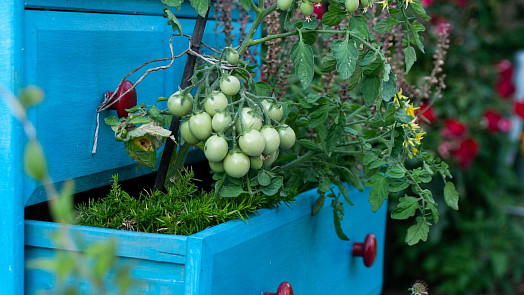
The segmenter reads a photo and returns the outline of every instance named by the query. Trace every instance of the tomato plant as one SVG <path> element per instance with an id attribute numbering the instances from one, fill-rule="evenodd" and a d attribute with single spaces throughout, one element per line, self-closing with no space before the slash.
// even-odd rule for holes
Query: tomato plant
<path id="1" fill-rule="evenodd" d="M 332 186 L 342 187 L 344 181 L 359 189 L 369 185 L 371 210 L 376 211 L 394 193 L 399 202 L 392 216 L 403 219 L 412 218 L 414 223 L 407 232 L 406 243 L 413 244 L 426 239 L 430 224 L 438 222 L 439 213 L 431 192 L 423 186 L 437 176 L 443 180 L 448 205 L 454 209 L 458 198 L 445 163 L 423 149 L 422 141 L 425 132 L 415 114 L 417 97 L 408 97 L 402 94 L 402 87 L 409 87 L 397 77 L 397 72 L 404 76 L 415 63 L 418 51 L 424 52 L 421 33 L 425 30 L 421 20 L 429 20 L 420 1 L 385 0 L 371 10 L 374 1 L 342 0 L 327 1 L 328 9 L 320 21 L 313 14 L 315 2 L 308 1 L 279 0 L 268 6 L 251 1 L 240 1 L 242 9 L 252 11 L 255 17 L 249 30 L 236 46 L 232 44 L 209 55 L 187 51 L 203 61 L 197 64 L 189 85 L 168 99 L 169 112 L 150 106 L 141 105 L 134 108 L 127 118 L 105 120 L 128 146 L 137 138 L 150 140 L 147 162 L 154 165 L 154 154 L 165 140 L 173 140 L 180 150 L 169 174 L 173 176 L 183 163 L 189 144 L 203 149 L 212 169 L 216 195 L 228 197 L 246 195 L 285 196 L 293 191 L 301 191 L 318 186 L 318 204 L 323 204 L 325 198 L 331 198 L 336 232 L 343 239 L 347 239 L 339 225 L 343 215 L 342 199 L 351 204 L 346 190 L 341 189 L 341 195 L 332 194 Z M 264 45 L 267 55 L 263 67 L 257 67 L 246 57 L 251 48 Z M 170 114 L 181 118 L 180 135 L 185 143 L 178 144 L 178 133 L 170 134 L 165 128 L 173 119 Z M 203 18 L 206 14 L 209 1 L 197 0 L 191 2 Z M 181 31 L 179 22 L 167 6 L 165 15 L 175 31 Z M 266 34 L 256 40 L 255 33 L 264 21 L 268 23 Z M 392 56 L 386 46 L 397 46 L 403 57 Z M 393 43 L 387 38 L 394 38 L 394 30 L 401 30 L 405 36 Z M 145 159 L 142 152 L 130 155 L 142 163 Z"/>

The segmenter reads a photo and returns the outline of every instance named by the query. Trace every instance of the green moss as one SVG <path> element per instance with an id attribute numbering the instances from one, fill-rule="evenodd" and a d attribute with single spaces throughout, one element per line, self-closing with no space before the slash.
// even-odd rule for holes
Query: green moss
<path id="1" fill-rule="evenodd" d="M 165 193 L 160 191 L 148 192 L 140 192 L 139 196 L 135 197 L 122 190 L 118 182 L 118 176 L 113 176 L 113 182 L 111 190 L 107 196 L 96 201 L 91 199 L 87 203 L 79 204 L 77 208 L 76 224 L 80 225 L 137 231 L 143 232 L 188 235 L 201 231 L 209 227 L 234 219 L 240 219 L 244 220 L 259 209 L 273 207 L 277 205 L 280 201 L 289 202 L 293 201 L 293 197 L 270 197 L 257 195 L 253 196 L 246 195 L 233 198 L 223 198 L 199 189 L 195 182 L 193 171 L 189 170 L 181 176 L 178 182 Z"/>

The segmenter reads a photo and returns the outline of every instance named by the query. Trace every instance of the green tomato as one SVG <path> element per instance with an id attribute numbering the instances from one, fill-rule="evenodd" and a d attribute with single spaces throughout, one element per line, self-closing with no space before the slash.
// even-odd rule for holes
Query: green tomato
<path id="1" fill-rule="evenodd" d="M 180 125 L 180 134 L 184 141 L 191 145 L 194 145 L 201 141 L 200 140 L 194 136 L 191 132 L 189 128 L 189 123 L 187 120 Z"/>
<path id="2" fill-rule="evenodd" d="M 247 107 L 243 107 L 241 113 L 241 119 L 236 121 L 236 127 L 238 131 L 245 130 L 255 129 L 256 130 L 260 130 L 262 126 L 262 120 L 257 116 L 254 113 L 251 108 Z M 242 122 L 242 126 L 240 122 L 240 120 Z"/>
<path id="3" fill-rule="evenodd" d="M 231 177 L 238 178 L 245 176 L 248 172 L 250 167 L 250 160 L 248 156 L 243 153 L 237 151 L 235 152 L 230 152 L 225 158 L 223 162 L 224 169 L 227 175 Z"/>
<path id="4" fill-rule="evenodd" d="M 234 49 L 229 49 L 227 53 L 226 54 L 226 60 L 229 64 L 233 65 L 237 65 L 239 61 L 239 57 L 240 57 L 238 52 Z"/>
<path id="5" fill-rule="evenodd" d="M 371 0 L 361 0 L 361 4 L 365 7 L 369 7 L 373 5 L 373 1 Z"/>
<path id="6" fill-rule="evenodd" d="M 205 143 L 204 149 L 204 153 L 209 162 L 218 162 L 223 160 L 227 154 L 228 150 L 228 144 L 226 140 L 222 137 L 217 135 L 213 135 L 207 139 Z"/>
<path id="7" fill-rule="evenodd" d="M 267 100 L 263 100 L 261 103 L 263 106 L 264 111 L 266 112 L 271 119 L 280 122 L 283 116 L 283 108 L 281 105 L 273 104 Z"/>
<path id="8" fill-rule="evenodd" d="M 263 152 L 265 155 L 269 155 L 278 150 L 278 149 L 280 145 L 280 137 L 278 132 L 273 127 L 265 126 L 265 127 L 261 129 L 260 133 L 261 133 L 265 141 L 265 144 Z"/>
<path id="9" fill-rule="evenodd" d="M 212 121 L 212 127 L 215 132 L 220 132 L 222 131 L 230 125 L 232 121 L 232 118 L 230 114 L 222 112 L 218 112 L 213 116 Z"/>
<path id="10" fill-rule="evenodd" d="M 263 164 L 263 161 L 261 157 L 259 156 L 255 156 L 257 157 L 250 157 L 250 168 L 256 170 L 261 168 Z"/>
<path id="11" fill-rule="evenodd" d="M 232 96 L 238 94 L 241 85 L 239 79 L 232 75 L 228 75 L 224 77 L 223 77 L 220 83 L 220 88 L 222 92 L 226 95 L 228 95 Z"/>
<path id="12" fill-rule="evenodd" d="M 284 125 L 282 129 L 281 127 L 278 132 L 279 133 L 280 141 L 280 147 L 284 149 L 288 149 L 292 147 L 294 144 L 296 140 L 296 135 L 294 131 L 290 126 Z"/>
<path id="13" fill-rule="evenodd" d="M 211 169 L 215 172 L 219 173 L 220 172 L 224 172 L 224 168 L 223 163 L 222 161 L 218 162 L 213 162 L 209 161 L 209 163 L 210 169 Z"/>
<path id="14" fill-rule="evenodd" d="M 239 144 L 241 151 L 250 156 L 258 156 L 264 151 L 265 143 L 263 135 L 257 130 L 253 129 L 240 136 L 239 140 Z"/>
<path id="15" fill-rule="evenodd" d="M 279 152 L 278 148 L 277 150 L 270 155 L 269 156 L 269 157 L 264 160 L 263 161 L 263 167 L 266 168 L 271 166 L 275 161 L 278 158 Z"/>
<path id="16" fill-rule="evenodd" d="M 197 139 L 202 140 L 206 140 L 210 136 L 212 132 L 211 117 L 208 113 L 204 112 L 192 115 L 189 121 L 189 128 L 191 132 Z"/>
<path id="17" fill-rule="evenodd" d="M 228 100 L 226 96 L 221 92 L 217 91 L 213 91 L 213 92 L 210 97 L 207 98 L 204 103 L 204 108 L 207 113 L 211 116 L 213 116 L 218 112 L 216 111 L 222 110 L 226 108 L 228 104 Z"/>
<path id="18" fill-rule="evenodd" d="M 300 5 L 300 10 L 301 12 L 304 16 L 309 17 L 313 14 L 314 9 L 314 5 L 309 1 L 302 1 L 302 3 Z"/>
<path id="19" fill-rule="evenodd" d="M 30 176 L 35 179 L 42 182 L 46 180 L 48 174 L 47 165 L 46 159 L 42 148 L 40 144 L 37 140 L 32 140 L 27 143 L 24 153 L 24 158 L 23 163 L 25 172 Z"/>
<path id="20" fill-rule="evenodd" d="M 189 113 L 192 109 L 193 104 L 192 102 L 193 96 L 189 93 L 188 93 L 184 96 L 181 95 L 179 90 L 169 97 L 168 102 L 168 109 L 173 115 L 177 117 L 181 117 Z"/>
<path id="21" fill-rule="evenodd" d="M 348 12 L 353 12 L 357 10 L 359 6 L 359 0 L 346 0 L 345 2 L 345 6 Z"/>
<path id="22" fill-rule="evenodd" d="M 293 2 L 293 0 L 277 0 L 277 5 L 279 8 L 279 9 L 284 11 L 288 10 L 291 6 Z"/>

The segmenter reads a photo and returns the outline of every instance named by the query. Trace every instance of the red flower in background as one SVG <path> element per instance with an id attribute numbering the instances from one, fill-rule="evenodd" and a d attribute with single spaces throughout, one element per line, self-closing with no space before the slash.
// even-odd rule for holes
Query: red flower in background
<path id="1" fill-rule="evenodd" d="M 423 122 L 428 122 L 426 123 L 432 124 L 437 120 L 437 116 L 432 106 L 425 102 L 423 102 L 420 106 L 420 108 L 415 111 L 416 116 Z"/>
<path id="2" fill-rule="evenodd" d="M 468 169 L 472 164 L 474 159 L 477 155 L 479 151 L 479 145 L 473 138 L 468 138 L 462 142 L 458 148 L 452 152 L 453 157 L 457 162 L 462 169 Z"/>
<path id="3" fill-rule="evenodd" d="M 520 118 L 524 120 L 524 100 L 522 101 L 517 101 L 515 102 L 513 108 L 514 106 L 514 111 L 516 115 L 520 117 Z"/>
<path id="4" fill-rule="evenodd" d="M 326 5 L 322 2 L 319 3 L 314 5 L 313 15 L 315 15 L 318 20 L 322 20 L 323 15 L 326 11 Z"/>
<path id="5" fill-rule="evenodd" d="M 451 29 L 452 28 L 450 23 L 446 18 L 442 16 L 437 14 L 433 14 L 432 16 L 431 14 L 431 20 L 430 22 L 434 27 L 439 35 L 444 33 Z"/>
<path id="6" fill-rule="evenodd" d="M 489 109 L 487 110 L 486 110 L 483 117 L 487 127 L 489 131 L 493 133 L 501 131 L 504 132 L 508 132 L 511 128 L 511 121 L 503 116 L 495 110 Z"/>
<path id="7" fill-rule="evenodd" d="M 504 98 L 508 98 L 512 96 L 515 92 L 516 88 L 513 82 L 513 78 L 514 70 L 513 66 L 509 60 L 502 60 L 495 64 L 495 68 L 499 74 L 498 79 L 496 82 L 496 90 L 499 95 Z"/>
<path id="8" fill-rule="evenodd" d="M 442 131 L 441 130 L 441 134 L 443 137 L 452 138 L 459 138 L 463 136 L 467 130 L 467 128 L 466 124 L 457 120 L 453 119 L 446 119 L 444 123 L 445 125 Z"/>
<path id="9" fill-rule="evenodd" d="M 422 4 L 424 8 L 426 8 L 432 5 L 434 1 L 435 0 L 421 0 L 421 4 Z"/>

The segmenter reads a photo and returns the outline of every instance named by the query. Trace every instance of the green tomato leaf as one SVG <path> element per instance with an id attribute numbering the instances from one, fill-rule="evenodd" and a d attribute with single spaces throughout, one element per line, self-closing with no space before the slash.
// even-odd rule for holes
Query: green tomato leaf
<path id="1" fill-rule="evenodd" d="M 322 24 L 331 27 L 331 26 L 335 26 L 339 24 L 344 20 L 347 18 L 346 12 L 340 8 L 336 5 L 329 5 L 328 10 L 329 11 L 325 13 L 322 18 Z"/>
<path id="2" fill-rule="evenodd" d="M 239 2 L 243 8 L 247 11 L 249 11 L 251 8 L 252 0 L 239 0 Z"/>
<path id="3" fill-rule="evenodd" d="M 406 243 L 411 246 L 416 244 L 420 241 L 426 241 L 428 236 L 429 230 L 429 226 L 426 221 L 422 218 L 418 217 L 420 218 L 417 218 L 417 223 L 408 228 L 407 233 L 405 240 Z"/>
<path id="4" fill-rule="evenodd" d="M 260 170 L 257 177 L 258 179 L 259 184 L 262 186 L 268 186 L 271 182 L 271 177 L 264 169 Z"/>
<path id="5" fill-rule="evenodd" d="M 391 218 L 399 220 L 403 220 L 406 219 L 415 215 L 416 211 L 419 207 L 418 198 L 413 197 L 409 196 L 407 196 L 399 198 L 399 202 L 397 206 L 393 211 L 391 214 Z"/>
<path id="6" fill-rule="evenodd" d="M 325 195 L 324 194 L 320 194 L 318 198 L 316 200 L 313 206 L 312 211 L 312 215 L 316 215 L 322 208 L 324 204 L 325 199 Z"/>
<path id="7" fill-rule="evenodd" d="M 415 49 L 411 46 L 409 46 L 404 49 L 405 62 L 406 68 L 406 74 L 408 73 L 416 60 L 417 60 L 416 55 Z"/>
<path id="8" fill-rule="evenodd" d="M 355 40 L 350 40 L 347 39 L 343 40 L 335 40 L 330 47 L 337 62 L 337 70 L 340 74 L 342 79 L 346 79 L 350 78 L 353 73 L 355 69 L 356 63 L 358 56 L 358 52 Z"/>
<path id="9" fill-rule="evenodd" d="M 145 150 L 143 146 L 138 144 L 135 140 L 129 140 L 124 143 L 125 147 L 125 150 L 132 159 L 136 161 L 141 165 L 145 166 L 153 170 L 155 169 L 156 157 L 156 151 Z"/>
<path id="10" fill-rule="evenodd" d="M 382 83 L 382 100 L 386 101 L 390 101 L 394 96 L 394 95 L 398 93 L 397 85 L 397 81 L 396 77 L 393 72 L 390 72 L 388 81 Z"/>
<path id="11" fill-rule="evenodd" d="M 271 178 L 271 183 L 267 186 L 261 188 L 262 193 L 263 193 L 267 196 L 272 196 L 276 194 L 279 191 L 283 184 L 283 177 L 281 176 L 277 177 L 275 177 Z"/>
<path id="12" fill-rule="evenodd" d="M 177 18 L 167 6 L 164 9 L 164 13 L 168 20 L 167 24 L 172 26 L 173 33 L 174 32 L 180 32 L 180 34 L 183 34 L 182 27 L 182 26 Z"/>
<path id="13" fill-rule="evenodd" d="M 161 0 L 162 3 L 169 6 L 174 7 L 175 7 L 179 8 L 182 4 L 184 0 Z"/>
<path id="14" fill-rule="evenodd" d="M 229 184 L 231 185 L 226 185 L 221 188 L 219 192 L 219 195 L 225 198 L 228 198 L 237 197 L 244 192 L 241 186 L 237 185 L 235 185 Z"/>
<path id="15" fill-rule="evenodd" d="M 105 117 L 104 121 L 107 125 L 112 126 L 117 126 L 119 123 L 118 119 L 114 116 L 111 116 L 106 118 Z"/>
<path id="16" fill-rule="evenodd" d="M 390 17 L 391 18 L 384 18 L 377 23 L 373 28 L 373 30 L 381 34 L 385 34 L 390 33 L 393 27 L 397 22 L 396 20 Z"/>
<path id="17" fill-rule="evenodd" d="M 209 8 L 210 0 L 190 0 L 190 3 L 192 6 L 197 12 L 201 17 L 205 17 L 207 12 Z"/>
<path id="18" fill-rule="evenodd" d="M 364 16 L 356 15 L 355 15 L 350 18 L 349 22 L 349 26 L 350 32 L 363 39 L 367 41 L 369 33 L 367 22 Z"/>
<path id="19" fill-rule="evenodd" d="M 307 44 L 302 41 L 299 41 L 292 46 L 291 53 L 291 58 L 294 64 L 295 72 L 299 79 L 303 88 L 307 88 L 312 81 L 314 74 L 314 62 L 313 51 L 310 45 Z"/>
<path id="20" fill-rule="evenodd" d="M 389 168 L 386 173 L 388 177 L 395 178 L 403 178 L 405 174 L 405 168 L 400 164 L 396 164 L 394 165 L 389 167 Z"/>
<path id="21" fill-rule="evenodd" d="M 389 185 L 386 177 L 380 173 L 375 173 L 365 185 L 372 188 L 370 192 L 369 201 L 371 204 L 371 208 L 373 212 L 377 212 L 380 208 L 385 200 L 387 200 L 389 192 Z"/>
<path id="22" fill-rule="evenodd" d="M 335 183 L 346 201 L 349 205 L 353 205 L 353 202 L 350 200 L 347 189 L 345 185 L 343 185 L 343 183 L 339 181 L 335 182 Z"/>
<path id="23" fill-rule="evenodd" d="M 338 237 L 342 240 L 348 241 L 349 239 L 345 234 L 342 229 L 341 222 L 343 218 L 344 213 L 343 209 L 343 205 L 339 202 L 338 197 L 332 194 L 330 195 L 335 198 L 334 199 L 331 205 L 333 209 L 334 223 L 336 233 Z"/>
<path id="24" fill-rule="evenodd" d="M 379 94 L 379 92 L 381 85 L 381 79 L 377 76 L 367 76 L 362 80 L 361 91 L 363 95 L 364 103 L 366 106 L 370 106 L 374 104 Z"/>
<path id="25" fill-rule="evenodd" d="M 444 188 L 444 197 L 446 204 L 450 207 L 455 210 L 459 210 L 458 205 L 459 195 L 455 187 L 454 183 L 450 182 L 446 182 L 446 184 Z"/>
<path id="26" fill-rule="evenodd" d="M 262 81 L 258 81 L 255 85 L 255 91 L 256 95 L 261 96 L 270 96 L 271 92 L 272 91 L 270 86 L 266 83 Z"/>
<path id="27" fill-rule="evenodd" d="M 329 54 L 322 58 L 321 65 L 321 72 L 324 73 L 328 73 L 333 71 L 337 69 L 336 68 L 337 62 L 335 58 L 332 54 Z"/>
<path id="28" fill-rule="evenodd" d="M 425 10 L 422 5 L 420 1 L 421 0 L 414 0 L 411 4 L 411 6 L 414 10 L 416 14 L 426 21 L 427 21 L 431 20 L 431 16 L 430 18 L 426 13 Z"/>

